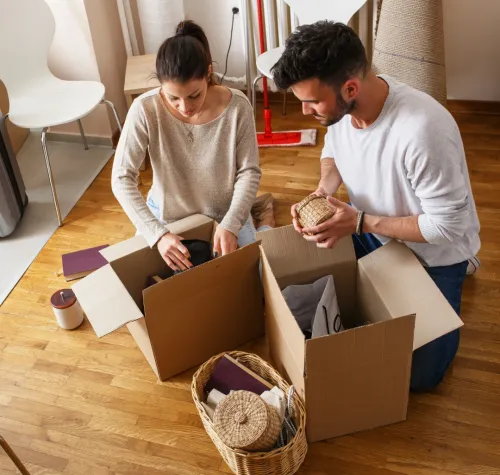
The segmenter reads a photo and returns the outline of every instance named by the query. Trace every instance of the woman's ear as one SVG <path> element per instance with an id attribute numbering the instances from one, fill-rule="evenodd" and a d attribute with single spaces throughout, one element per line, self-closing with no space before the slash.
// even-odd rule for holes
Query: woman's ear
<path id="1" fill-rule="evenodd" d="M 213 68 L 211 64 L 208 67 L 208 78 L 209 82 L 210 82 L 213 72 Z"/>

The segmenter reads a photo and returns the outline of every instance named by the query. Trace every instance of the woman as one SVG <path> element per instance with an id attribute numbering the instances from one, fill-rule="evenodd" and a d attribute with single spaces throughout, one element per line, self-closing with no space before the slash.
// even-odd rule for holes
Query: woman
<path id="1" fill-rule="evenodd" d="M 208 41 L 202 29 L 192 21 L 185 21 L 178 25 L 175 36 L 167 39 L 159 49 L 156 61 L 156 74 L 161 86 L 136 98 L 129 111 L 116 151 L 112 176 L 113 192 L 138 231 L 143 235 L 151 247 L 155 246 L 172 270 L 184 270 L 191 267 L 188 251 L 181 243 L 182 237 L 169 232 L 168 223 L 199 213 L 210 217 L 220 223 L 214 237 L 214 253 L 225 255 L 255 240 L 255 224 L 250 217 L 261 175 L 252 107 L 245 95 L 239 91 L 216 85 L 212 78 L 212 61 Z M 153 174 L 152 187 L 145 202 L 137 186 L 139 168 L 145 157 L 147 149 L 149 153 Z M 264 230 L 273 225 L 272 197 L 259 202 L 261 222 L 257 225 Z"/>

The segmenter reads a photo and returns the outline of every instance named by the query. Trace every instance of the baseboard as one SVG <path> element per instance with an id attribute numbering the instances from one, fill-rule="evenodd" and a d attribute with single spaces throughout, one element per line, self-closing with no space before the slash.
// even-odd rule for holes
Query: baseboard
<path id="1" fill-rule="evenodd" d="M 486 114 L 491 115 L 500 115 L 500 102 L 492 101 L 459 100 L 453 99 L 449 99 L 447 102 L 447 107 L 450 112 L 456 113 Z M 283 93 L 279 92 L 269 92 L 268 96 L 270 103 L 283 103 Z M 288 104 L 301 103 L 292 92 L 287 92 L 287 100 Z M 256 94 L 256 99 L 257 103 L 263 103 L 263 94 L 259 90 Z"/>
<path id="2" fill-rule="evenodd" d="M 56 132 L 47 132 L 47 141 L 55 141 L 73 143 L 82 143 L 82 139 L 79 134 L 75 134 Z M 113 142 L 113 137 L 108 137 L 88 135 L 86 133 L 86 138 L 89 145 L 114 147 Z"/>
<path id="3" fill-rule="evenodd" d="M 487 114 L 488 115 L 500 115 L 500 102 L 490 101 L 457 100 L 448 99 L 447 104 L 448 110 L 453 113 Z"/>

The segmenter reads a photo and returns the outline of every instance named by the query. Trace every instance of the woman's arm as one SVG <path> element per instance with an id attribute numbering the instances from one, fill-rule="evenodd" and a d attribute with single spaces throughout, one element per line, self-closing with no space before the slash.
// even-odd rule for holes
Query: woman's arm
<path id="1" fill-rule="evenodd" d="M 237 168 L 233 196 L 230 207 L 227 213 L 221 223 L 222 227 L 237 236 L 241 228 L 249 217 L 252 206 L 253 206 L 260 182 L 261 172 L 259 165 L 259 154 L 256 136 L 256 132 L 252 109 L 249 103 L 245 105 L 244 112 L 239 120 L 237 135 L 236 156 Z"/>
<path id="2" fill-rule="evenodd" d="M 139 168 L 145 157 L 147 148 L 149 144 L 149 132 L 140 100 L 135 100 L 128 113 L 115 154 L 112 173 L 112 189 L 115 196 L 129 218 L 137 229 L 145 238 L 150 246 L 154 246 L 163 235 L 168 232 L 167 228 L 159 222 L 151 212 L 138 188 L 137 181 L 139 174 Z"/>

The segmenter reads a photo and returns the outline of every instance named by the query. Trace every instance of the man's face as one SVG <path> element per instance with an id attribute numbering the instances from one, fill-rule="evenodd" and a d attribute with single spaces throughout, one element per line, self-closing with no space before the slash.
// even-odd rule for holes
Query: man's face
<path id="1" fill-rule="evenodd" d="M 340 121 L 345 115 L 350 113 L 354 108 L 356 103 L 354 99 L 347 101 L 343 98 L 340 91 L 336 93 L 333 86 L 325 83 L 316 78 L 313 78 L 298 83 L 291 87 L 295 95 L 302 103 L 303 115 L 312 115 L 324 126 L 330 126 Z"/>

